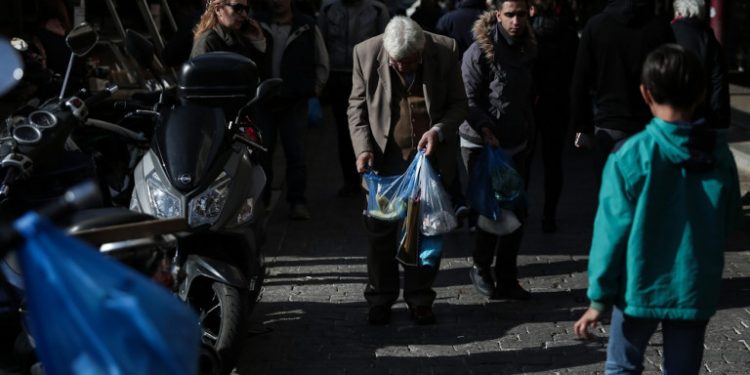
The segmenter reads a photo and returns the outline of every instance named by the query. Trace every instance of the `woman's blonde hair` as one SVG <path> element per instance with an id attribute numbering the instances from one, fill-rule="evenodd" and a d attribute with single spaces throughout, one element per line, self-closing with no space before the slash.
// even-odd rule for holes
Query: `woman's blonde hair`
<path id="1" fill-rule="evenodd" d="M 194 41 L 198 39 L 200 35 L 211 29 L 216 26 L 219 22 L 216 12 L 218 8 L 226 4 L 224 0 L 206 0 L 206 7 L 205 11 L 202 15 L 199 22 L 196 26 L 193 31 Z"/>

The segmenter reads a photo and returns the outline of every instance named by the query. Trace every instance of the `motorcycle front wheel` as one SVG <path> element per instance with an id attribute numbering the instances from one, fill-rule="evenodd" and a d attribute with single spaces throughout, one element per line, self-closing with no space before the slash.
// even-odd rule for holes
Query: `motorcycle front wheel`
<path id="1" fill-rule="evenodd" d="M 248 295 L 232 286 L 217 282 L 212 282 L 194 293 L 190 293 L 190 304 L 199 311 L 203 343 L 213 348 L 219 359 L 217 368 L 208 370 L 205 363 L 201 364 L 201 372 L 205 374 L 229 374 L 236 364 L 245 338 L 248 304 Z"/>

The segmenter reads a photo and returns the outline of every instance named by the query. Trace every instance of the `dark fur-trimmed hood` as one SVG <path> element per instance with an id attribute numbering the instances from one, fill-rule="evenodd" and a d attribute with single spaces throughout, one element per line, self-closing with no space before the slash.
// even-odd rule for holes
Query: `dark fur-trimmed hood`
<path id="1" fill-rule="evenodd" d="M 496 11 L 492 10 L 484 13 L 475 21 L 472 30 L 475 40 L 488 62 L 495 62 L 495 44 L 498 42 L 508 45 L 507 39 L 502 35 L 498 29 L 498 22 L 496 16 Z M 520 44 L 522 52 L 531 52 L 531 57 L 536 56 L 537 47 L 537 43 L 530 24 L 528 24 L 524 36 L 519 40 L 514 42 L 513 45 Z"/>

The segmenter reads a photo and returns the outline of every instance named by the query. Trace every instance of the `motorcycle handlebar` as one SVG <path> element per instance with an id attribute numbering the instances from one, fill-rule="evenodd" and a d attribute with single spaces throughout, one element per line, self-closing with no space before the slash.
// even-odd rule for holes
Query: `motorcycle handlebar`
<path id="1" fill-rule="evenodd" d="M 93 181 L 86 181 L 69 189 L 65 194 L 54 202 L 41 208 L 37 211 L 40 215 L 48 218 L 54 221 L 63 217 L 75 211 L 79 210 L 99 204 L 101 200 L 101 195 L 97 184 Z"/>
<path id="2" fill-rule="evenodd" d="M 45 206 L 36 211 L 39 215 L 54 221 L 64 218 L 75 211 L 100 204 L 101 196 L 97 183 L 91 181 L 87 181 L 70 189 L 61 197 L 52 203 Z M 0 259 L 4 256 L 6 252 L 21 240 L 21 237 L 13 227 L 12 222 L 0 225 Z M 6 181 L 8 175 L 6 173 Z"/>
<path id="3" fill-rule="evenodd" d="M 152 110 L 154 106 L 149 106 L 133 100 L 118 100 L 113 102 L 113 108 L 116 110 L 120 110 L 126 112 L 134 112 L 140 110 Z"/>
<path id="4" fill-rule="evenodd" d="M 87 107 L 89 108 L 110 97 L 119 90 L 119 86 L 115 85 L 106 88 L 85 99 L 84 101 Z"/>

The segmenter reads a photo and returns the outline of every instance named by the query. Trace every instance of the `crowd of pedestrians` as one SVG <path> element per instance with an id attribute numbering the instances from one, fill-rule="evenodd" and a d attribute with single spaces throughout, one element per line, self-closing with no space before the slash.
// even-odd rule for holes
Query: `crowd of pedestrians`
<path id="1" fill-rule="evenodd" d="M 558 231 L 556 213 L 563 182 L 562 157 L 569 129 L 576 133 L 574 146 L 594 149 L 594 173 L 601 188 L 589 263 L 589 308 L 573 328 L 582 337 L 610 308 L 613 314 L 606 372 L 641 371 L 646 342 L 660 322 L 665 330 L 665 371 L 698 373 L 706 324 L 715 311 L 725 240 L 740 218 L 737 173 L 726 142 L 729 112 L 726 66 L 721 48 L 705 21 L 704 0 L 675 0 L 673 22 L 654 12 L 654 0 L 612 0 L 579 31 L 570 3 L 564 0 L 459 0 L 447 12 L 436 2 L 423 0 L 404 10 L 399 2 L 382 3 L 375 0 L 332 0 L 322 3 L 314 19 L 287 0 L 267 0 L 250 18 L 247 0 L 210 0 L 196 29 L 192 55 L 218 50 L 238 52 L 255 60 L 263 77 L 283 78 L 283 92 L 261 111 L 270 126 L 262 129 L 272 150 L 278 134 L 285 152 L 289 217 L 300 221 L 314 218 L 305 205 L 306 179 L 304 149 L 308 100 L 317 96 L 330 107 L 337 130 L 339 161 L 343 179 L 338 196 L 356 196 L 364 192 L 360 174 L 372 170 L 383 176 L 401 175 L 421 149 L 440 173 L 445 188 L 451 193 L 457 213 L 467 211 L 463 201 L 485 147 L 500 148 L 527 185 L 532 154 L 540 153 L 544 168 L 543 232 Z M 507 210 L 521 225 L 511 228 L 474 211 L 475 239 L 469 278 L 479 293 L 491 299 L 528 300 L 533 295 L 519 284 L 516 261 L 526 227 L 528 203 L 524 201 Z M 368 281 L 364 293 L 369 306 L 369 324 L 387 324 L 400 291 L 398 252 L 399 225 L 366 216 Z M 417 325 L 437 322 L 431 308 L 436 295 L 432 287 L 440 263 L 433 267 L 404 266 L 403 296 Z M 263 164 L 270 176 L 270 159 Z"/>

